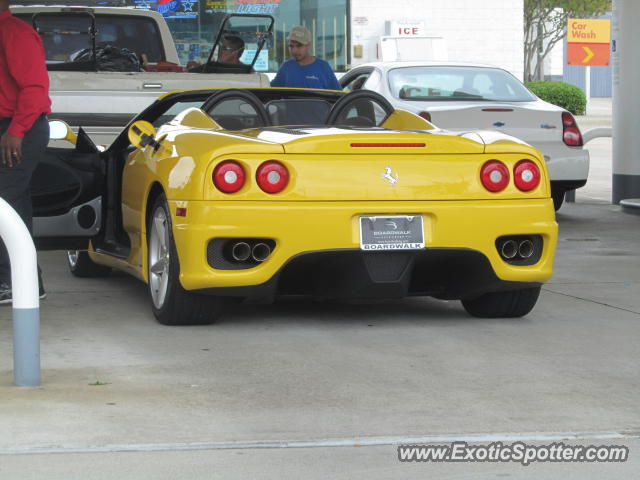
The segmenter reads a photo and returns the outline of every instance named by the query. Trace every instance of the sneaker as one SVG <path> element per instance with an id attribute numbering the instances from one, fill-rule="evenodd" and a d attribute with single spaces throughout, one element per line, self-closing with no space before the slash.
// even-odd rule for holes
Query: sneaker
<path id="1" fill-rule="evenodd" d="M 0 283 L 0 305 L 7 305 L 12 303 L 12 289 L 8 284 L 4 283 Z M 41 284 L 39 287 L 39 299 L 44 299 L 48 295 Z"/>
<path id="2" fill-rule="evenodd" d="M 0 284 L 0 305 L 7 304 L 11 304 L 12 302 L 12 292 L 11 288 L 7 283 L 3 282 L 1 283 Z"/>

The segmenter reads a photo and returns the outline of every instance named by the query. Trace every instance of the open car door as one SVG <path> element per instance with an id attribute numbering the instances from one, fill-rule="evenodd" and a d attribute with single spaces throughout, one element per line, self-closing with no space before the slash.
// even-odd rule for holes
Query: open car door
<path id="1" fill-rule="evenodd" d="M 75 141 L 75 145 L 58 147 L 63 142 L 55 142 L 57 146 L 48 146 L 32 177 L 31 188 L 34 222 L 34 238 L 37 248 L 41 250 L 68 249 L 86 249 L 90 239 L 100 232 L 102 223 L 102 199 L 105 189 L 105 175 L 104 160 L 100 151 L 84 131 L 80 128 L 77 138 L 63 121 L 51 121 L 51 138 Z"/>

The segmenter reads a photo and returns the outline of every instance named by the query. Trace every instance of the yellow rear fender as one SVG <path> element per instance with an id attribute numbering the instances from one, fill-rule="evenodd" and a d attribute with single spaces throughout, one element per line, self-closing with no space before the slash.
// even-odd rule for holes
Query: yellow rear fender
<path id="1" fill-rule="evenodd" d="M 194 107 L 185 110 L 177 115 L 170 123 L 172 125 L 203 129 L 221 129 L 220 125 L 216 122 L 205 112 L 198 108 Z"/>
<path id="2" fill-rule="evenodd" d="M 435 126 L 420 116 L 404 110 L 395 110 L 385 121 L 380 127 L 391 130 L 431 130 L 435 128 Z"/>

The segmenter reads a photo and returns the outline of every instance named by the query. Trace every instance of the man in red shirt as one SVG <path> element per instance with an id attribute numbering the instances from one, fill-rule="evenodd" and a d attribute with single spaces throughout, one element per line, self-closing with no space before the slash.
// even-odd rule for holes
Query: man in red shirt
<path id="1" fill-rule="evenodd" d="M 31 232 L 32 226 L 32 209 L 29 187 L 31 178 L 39 160 L 43 155 L 49 139 L 49 128 L 46 116 L 50 111 L 51 102 L 48 95 L 49 81 L 46 67 L 44 50 L 40 37 L 30 25 L 12 16 L 9 7 L 9 0 L 0 0 L 0 196 L 12 206 L 22 218 Z M 0 243 L 0 305 L 12 302 L 10 264 L 4 244 Z M 40 280 L 40 298 L 44 297 L 44 289 Z"/>

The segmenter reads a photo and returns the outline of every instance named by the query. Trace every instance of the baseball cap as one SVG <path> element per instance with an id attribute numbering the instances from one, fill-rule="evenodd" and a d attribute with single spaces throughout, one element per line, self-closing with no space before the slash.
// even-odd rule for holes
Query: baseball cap
<path id="1" fill-rule="evenodd" d="M 306 27 L 302 26 L 295 26 L 291 31 L 287 38 L 287 41 L 294 41 L 299 43 L 303 45 L 311 44 L 311 36 L 309 31 Z"/>

